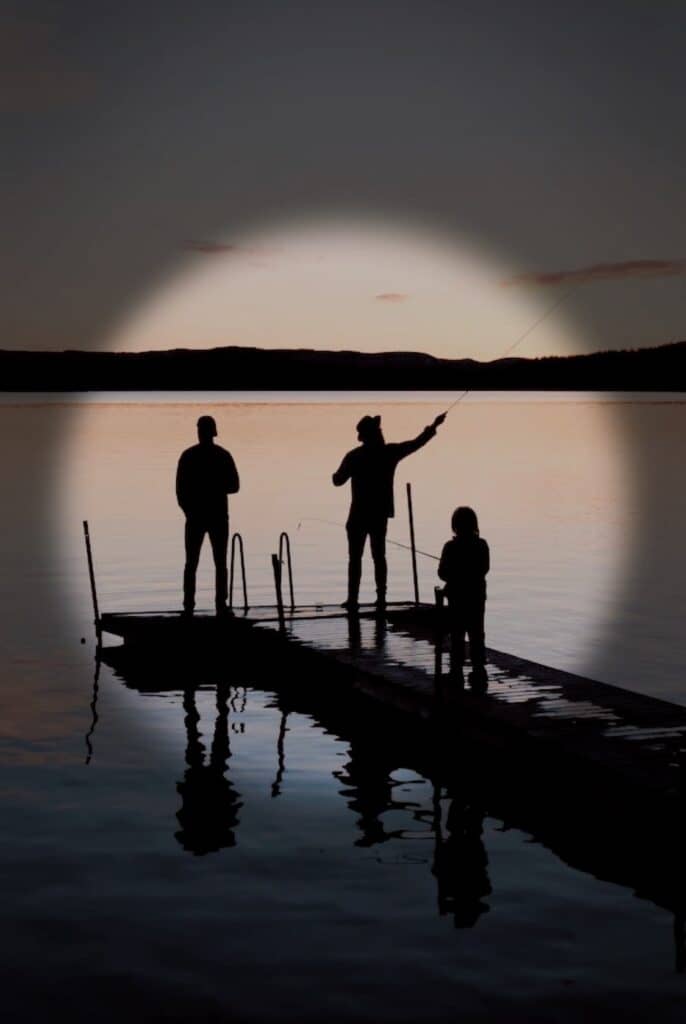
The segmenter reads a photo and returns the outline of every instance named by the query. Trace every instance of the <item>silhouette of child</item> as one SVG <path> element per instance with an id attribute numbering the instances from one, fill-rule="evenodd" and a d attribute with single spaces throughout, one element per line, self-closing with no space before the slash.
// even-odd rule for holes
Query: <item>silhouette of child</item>
<path id="1" fill-rule="evenodd" d="M 490 565 L 490 556 L 488 544 L 479 534 L 477 515 L 471 507 L 461 506 L 454 511 L 450 520 L 454 537 L 444 545 L 437 574 L 445 583 L 449 609 L 451 637 L 451 674 L 458 684 L 463 683 L 462 674 L 465 654 L 464 637 L 468 635 L 472 671 L 470 677 L 472 688 L 485 690 L 487 686 L 485 663 L 484 619 L 486 595 L 486 578 Z"/>

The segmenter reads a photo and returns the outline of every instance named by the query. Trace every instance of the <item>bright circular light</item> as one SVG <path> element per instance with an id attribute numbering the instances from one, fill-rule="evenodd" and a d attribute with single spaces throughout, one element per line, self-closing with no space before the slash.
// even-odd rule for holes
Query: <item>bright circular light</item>
<path id="1" fill-rule="evenodd" d="M 304 221 L 258 232 L 239 239 L 192 240 L 187 243 L 181 265 L 168 281 L 121 321 L 103 344 L 106 349 L 137 351 L 154 349 L 238 346 L 374 351 L 415 351 L 445 358 L 497 359 L 559 298 L 558 290 L 508 286 L 509 269 L 467 244 L 459 244 L 421 228 L 400 228 L 384 221 Z M 566 354 L 585 350 L 562 308 L 558 315 L 543 320 L 518 346 L 516 355 Z"/>
<path id="2" fill-rule="evenodd" d="M 180 268 L 120 323 L 103 347 L 127 351 L 235 345 L 372 351 L 419 351 L 446 358 L 497 359 L 536 323 L 515 355 L 568 354 L 588 349 L 563 308 L 552 310 L 559 293 L 526 291 L 506 284 L 512 270 L 474 248 L 415 227 L 403 228 L 385 221 L 320 219 L 280 226 L 237 239 L 189 242 Z M 488 642 L 524 656 L 583 673 L 599 648 L 622 580 L 629 548 L 622 512 L 628 505 L 628 460 L 618 406 L 585 400 L 576 406 L 558 396 L 539 395 L 535 404 L 474 395 L 450 415 L 437 440 L 398 471 L 398 502 L 406 479 L 417 485 L 417 523 L 427 550 L 441 550 L 452 504 L 474 504 L 494 547 Z M 378 403 L 389 441 L 413 436 L 443 408 L 435 397 L 417 396 L 426 407 L 411 409 L 388 398 L 361 396 L 362 410 L 350 408 L 351 395 L 325 410 L 314 405 L 286 408 L 283 399 L 240 398 L 240 380 L 206 382 L 214 394 L 132 403 L 128 410 L 90 403 L 74 420 L 65 466 L 62 509 L 65 524 L 89 517 L 96 525 L 105 591 L 117 610 L 178 606 L 182 556 L 180 516 L 173 497 L 173 478 L 179 451 L 194 442 L 194 423 L 200 411 L 216 415 L 222 442 L 236 454 L 245 486 L 232 504 L 232 526 L 246 535 L 251 573 L 263 601 L 272 599 L 269 555 L 278 534 L 310 516 L 332 521 L 346 517 L 345 499 L 329 482 L 343 451 L 355 444 L 353 425 L 370 401 Z M 343 530 L 309 528 L 298 535 L 299 593 L 311 601 L 340 601 L 346 560 Z M 405 594 L 406 566 L 396 548 L 395 599 Z M 431 596 L 436 564 L 422 563 L 424 597 Z M 405 537 L 401 509 L 391 535 Z"/>

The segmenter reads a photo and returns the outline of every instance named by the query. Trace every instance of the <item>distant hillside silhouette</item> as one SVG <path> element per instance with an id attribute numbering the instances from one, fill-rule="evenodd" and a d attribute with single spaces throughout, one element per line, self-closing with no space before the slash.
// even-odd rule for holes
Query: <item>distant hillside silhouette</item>
<path id="1" fill-rule="evenodd" d="M 134 353 L 68 351 L 54 352 L 0 350 L 0 389 L 7 391 L 158 390 L 515 390 L 685 390 L 686 340 L 651 348 L 536 358 L 507 358 L 484 363 L 473 359 L 447 360 L 420 353 L 394 352 L 371 354 L 300 349 L 268 350 L 245 347 L 229 347 L 206 350 L 180 349 Z"/>

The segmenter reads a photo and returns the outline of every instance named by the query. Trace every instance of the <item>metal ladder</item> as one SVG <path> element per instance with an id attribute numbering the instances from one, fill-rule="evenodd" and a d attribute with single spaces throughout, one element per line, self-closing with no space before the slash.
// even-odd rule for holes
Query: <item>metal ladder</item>
<path id="1" fill-rule="evenodd" d="M 249 609 L 247 590 L 243 539 L 240 533 L 235 532 L 232 537 L 231 543 L 230 566 L 229 591 L 228 598 L 229 609 L 233 609 L 233 599 L 236 547 L 239 552 L 243 594 L 243 609 L 246 613 Z"/>

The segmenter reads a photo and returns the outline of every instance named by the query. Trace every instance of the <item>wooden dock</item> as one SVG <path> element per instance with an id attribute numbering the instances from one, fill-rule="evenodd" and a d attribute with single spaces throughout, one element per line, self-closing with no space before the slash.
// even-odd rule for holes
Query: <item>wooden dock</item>
<path id="1" fill-rule="evenodd" d="M 362 607 L 359 616 L 349 616 L 336 606 L 300 607 L 280 617 L 274 606 L 250 609 L 225 620 L 204 613 L 187 620 L 177 613 L 103 614 L 100 619 L 101 631 L 122 638 L 128 651 L 174 661 L 179 671 L 203 658 L 222 659 L 226 663 L 268 667 L 278 687 L 297 683 L 299 672 L 315 672 L 317 688 L 338 700 L 342 688 L 358 692 L 388 708 L 426 721 L 440 719 L 449 728 L 467 730 L 485 743 L 513 749 L 547 763 L 564 764 L 567 775 L 613 786 L 618 782 L 628 792 L 651 799 L 658 796 L 681 801 L 684 790 L 686 735 L 686 708 L 522 659 L 491 648 L 487 650 L 488 691 L 483 694 L 454 688 L 447 674 L 447 640 L 437 643 L 436 612 L 434 605 L 390 604 L 384 617 L 377 617 L 371 608 Z"/>

